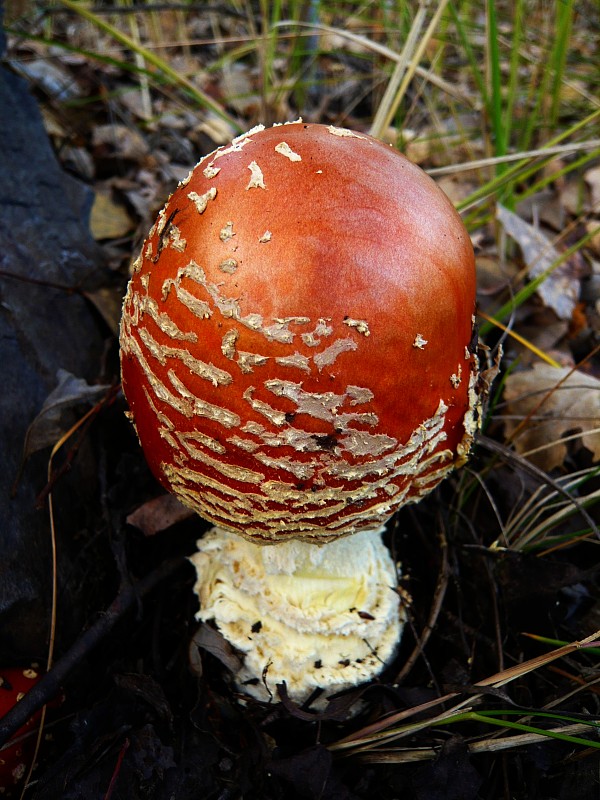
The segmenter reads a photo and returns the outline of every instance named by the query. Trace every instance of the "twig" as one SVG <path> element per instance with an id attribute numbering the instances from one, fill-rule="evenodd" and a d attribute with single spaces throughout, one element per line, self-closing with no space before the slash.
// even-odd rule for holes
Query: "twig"
<path id="1" fill-rule="evenodd" d="M 440 548 L 442 559 L 434 596 L 428 619 L 415 647 L 394 680 L 396 684 L 401 683 L 411 670 L 417 660 L 422 653 L 434 629 L 436 621 L 441 610 L 443 599 L 446 593 L 450 574 L 448 559 L 448 545 L 443 524 L 441 524 L 439 532 Z"/>
<path id="2" fill-rule="evenodd" d="M 430 5 L 429 0 L 422 0 L 417 11 L 403 49 L 400 55 L 401 59 L 397 63 L 383 98 L 378 108 L 369 132 L 377 138 L 381 138 L 384 132 L 391 122 L 401 102 L 412 79 L 421 58 L 437 26 L 447 4 L 448 0 L 439 0 L 427 29 L 422 34 L 422 29 L 428 9 Z"/>
<path id="3" fill-rule="evenodd" d="M 110 607 L 91 627 L 80 636 L 64 656 L 57 661 L 54 666 L 21 700 L 10 712 L 0 719 L 0 747 L 41 708 L 59 694 L 63 683 L 68 676 L 92 650 L 107 636 L 114 626 L 138 601 L 179 570 L 185 562 L 183 558 L 168 560 L 155 570 L 136 583 L 123 585 Z"/>
<path id="4" fill-rule="evenodd" d="M 120 750 L 114 770 L 107 791 L 104 796 L 103 800 L 108 800 L 112 797 L 117 780 L 121 769 L 122 763 L 126 753 L 130 746 L 130 739 L 126 738 Z"/>
<path id="5" fill-rule="evenodd" d="M 528 673 L 567 655 L 581 650 L 596 642 L 600 635 L 600 631 L 595 631 L 593 634 L 581 640 L 573 642 L 547 653 L 511 667 L 477 682 L 469 690 L 469 695 L 452 708 L 436 717 L 411 725 L 411 733 L 441 722 L 460 711 L 465 712 L 467 702 L 471 707 L 478 702 L 488 686 L 497 689 Z M 388 731 L 391 727 L 411 717 L 419 715 L 451 700 L 456 700 L 465 694 L 464 690 L 451 692 L 417 706 L 392 713 L 329 745 L 328 748 L 333 751 L 353 749 L 372 744 L 373 746 L 388 739 L 397 738 L 397 731 Z M 480 695 L 474 694 L 478 689 L 483 689 Z"/>
<path id="6" fill-rule="evenodd" d="M 77 294 L 85 297 L 85 290 L 79 286 L 72 286 L 44 279 L 35 278 L 28 275 L 21 275 L 10 270 L 0 269 L 0 277 L 14 280 L 30 284 L 62 291 L 68 294 Z"/>
<path id="7" fill-rule="evenodd" d="M 390 763 L 411 763 L 432 760 L 439 755 L 439 747 L 424 747 L 422 748 L 399 748 L 386 750 L 366 751 L 358 751 L 356 757 L 363 763 L 377 764 Z M 495 738 L 491 737 L 478 741 L 467 743 L 469 753 L 495 752 L 522 747 L 548 740 L 548 734 L 539 734 L 528 733 Z M 578 723 L 550 729 L 548 733 L 557 733 L 571 735 L 588 732 L 590 726 Z"/>

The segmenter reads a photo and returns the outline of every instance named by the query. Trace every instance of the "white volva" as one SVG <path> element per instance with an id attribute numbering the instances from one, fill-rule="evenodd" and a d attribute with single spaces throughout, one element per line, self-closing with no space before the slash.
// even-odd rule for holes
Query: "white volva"
<path id="1" fill-rule="evenodd" d="M 198 579 L 195 588 L 202 606 L 196 618 L 205 621 L 213 620 L 226 639 L 243 654 L 243 666 L 236 678 L 237 684 L 246 692 L 261 700 L 277 698 L 277 685 L 285 681 L 288 694 L 295 701 L 303 703 L 317 687 L 327 687 L 328 695 L 374 678 L 392 658 L 406 617 L 397 588 L 397 569 L 381 537 L 384 528 L 363 532 L 320 546 L 294 541 L 267 546 L 252 543 L 217 526 L 198 542 L 199 552 L 192 556 Z"/>

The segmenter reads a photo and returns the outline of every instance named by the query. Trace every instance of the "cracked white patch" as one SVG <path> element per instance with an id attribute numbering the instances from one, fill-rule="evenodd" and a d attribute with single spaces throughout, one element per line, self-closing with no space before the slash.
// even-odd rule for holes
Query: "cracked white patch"
<path id="1" fill-rule="evenodd" d="M 146 313 L 151 317 L 157 326 L 165 335 L 174 340 L 187 341 L 194 343 L 198 342 L 198 335 L 193 331 L 182 331 L 166 312 L 159 312 L 158 303 L 147 295 L 139 301 L 141 313 Z M 135 303 L 139 296 L 135 295 L 133 302 Z"/>
<path id="2" fill-rule="evenodd" d="M 303 316 L 289 316 L 287 317 L 278 317 L 274 318 L 274 322 L 283 325 L 287 325 L 291 323 L 302 325 L 310 323 L 310 318 Z"/>
<path id="3" fill-rule="evenodd" d="M 357 350 L 358 346 L 353 339 L 337 339 L 334 343 L 321 352 L 314 355 L 313 360 L 320 372 L 326 366 L 332 365 L 342 353 Z"/>
<path id="4" fill-rule="evenodd" d="M 273 233 L 269 230 L 266 230 L 259 238 L 259 243 L 266 243 L 271 241 Z"/>
<path id="5" fill-rule="evenodd" d="M 253 353 L 241 351 L 237 350 L 238 357 L 237 362 L 243 374 L 247 374 L 253 372 L 255 367 L 263 366 L 269 359 L 269 357 Z"/>
<path id="6" fill-rule="evenodd" d="M 163 207 L 159 213 L 156 221 L 150 230 L 148 237 L 152 239 L 157 231 L 161 235 L 164 231 L 165 226 L 167 219 L 166 207 Z"/>
<path id="7" fill-rule="evenodd" d="M 195 316 L 199 319 L 209 319 L 213 313 L 208 303 L 200 299 L 185 289 L 177 286 L 176 290 L 176 294 L 179 301 Z"/>
<path id="8" fill-rule="evenodd" d="M 183 188 L 188 185 L 193 175 L 195 169 L 191 169 L 187 176 L 180 181 L 178 185 L 179 188 Z"/>
<path id="9" fill-rule="evenodd" d="M 187 245 L 186 239 L 182 237 L 179 228 L 171 223 L 168 234 L 169 236 L 169 246 L 178 252 L 183 253 Z"/>
<path id="10" fill-rule="evenodd" d="M 319 345 L 322 337 L 330 336 L 333 331 L 333 327 L 327 323 L 330 321 L 323 318 L 319 318 L 314 331 L 301 334 L 301 339 L 306 346 L 315 347 Z"/>
<path id="11" fill-rule="evenodd" d="M 193 191 L 188 193 L 187 197 L 193 202 L 199 214 L 203 214 L 211 200 L 214 200 L 217 194 L 217 190 L 215 187 L 211 187 L 207 192 L 201 195 Z"/>
<path id="12" fill-rule="evenodd" d="M 227 438 L 227 442 L 237 447 L 238 447 L 246 452 L 253 453 L 260 448 L 260 445 L 254 441 L 237 436 Z"/>
<path id="13" fill-rule="evenodd" d="M 398 443 L 396 439 L 385 434 L 375 434 L 365 431 L 350 431 L 348 434 L 340 439 L 340 443 L 347 452 L 351 453 L 353 457 L 365 456 L 374 457 L 380 456 L 385 452 L 397 447 Z"/>
<path id="14" fill-rule="evenodd" d="M 258 133 L 265 128 L 261 125 L 257 125 L 249 131 L 233 139 L 231 144 L 228 147 L 218 148 L 212 156 L 212 162 L 229 154 L 239 152 L 247 145 L 253 141 L 251 137 L 254 133 Z"/>
<path id="15" fill-rule="evenodd" d="M 413 342 L 413 347 L 417 349 L 424 349 L 429 342 L 418 332 Z"/>
<path id="16" fill-rule="evenodd" d="M 275 359 L 276 363 L 285 367 L 291 367 L 299 369 L 310 374 L 310 359 L 296 351 L 293 355 L 277 357 Z"/>
<path id="17" fill-rule="evenodd" d="M 256 452 L 255 457 L 262 465 L 274 470 L 283 470 L 292 474 L 296 479 L 305 480 L 311 479 L 314 474 L 314 470 L 310 463 L 299 461 L 294 461 L 287 457 L 274 457 L 260 452 Z"/>
<path id="18" fill-rule="evenodd" d="M 236 329 L 231 329 L 225 333 L 222 339 L 221 348 L 222 354 L 228 359 L 232 361 L 235 356 L 236 348 L 236 344 L 239 333 Z"/>
<path id="19" fill-rule="evenodd" d="M 174 288 L 176 293 L 177 299 L 193 314 L 200 319 L 206 319 L 211 317 L 213 312 L 207 302 L 197 297 L 186 289 L 181 286 L 181 282 L 184 278 L 188 278 L 197 283 L 201 283 L 206 281 L 205 274 L 201 267 L 194 262 L 190 262 L 187 266 L 179 269 L 175 279 L 171 278 L 166 279 L 163 283 L 162 290 L 162 301 L 166 300 L 172 288 Z"/>
<path id="20" fill-rule="evenodd" d="M 311 392 L 304 389 L 301 383 L 291 381 L 271 379 L 266 381 L 264 385 L 267 390 L 277 397 L 283 397 L 294 403 L 296 407 L 294 414 L 305 414 L 332 424 L 339 430 L 346 430 L 350 424 L 365 424 L 371 426 L 378 424 L 377 416 L 372 413 L 351 412 L 347 413 L 341 410 L 349 396 L 347 391 L 342 394 L 331 392 Z"/>
<path id="21" fill-rule="evenodd" d="M 303 429 L 290 425 L 273 431 L 268 429 L 263 425 L 254 421 L 249 421 L 240 429 L 245 433 L 252 435 L 259 439 L 261 444 L 269 448 L 290 447 L 299 452 L 316 452 L 322 449 L 312 433 Z M 243 440 L 246 441 L 255 441 L 253 440 Z"/>
<path id="22" fill-rule="evenodd" d="M 138 327 L 138 333 L 148 352 L 164 366 L 168 358 L 177 359 L 187 367 L 191 373 L 210 382 L 215 386 L 226 386 L 232 383 L 233 378 L 231 374 L 215 366 L 211 363 L 207 363 L 192 356 L 187 350 L 158 343 L 145 327 Z"/>
<path id="23" fill-rule="evenodd" d="M 202 416 L 215 421 L 228 428 L 239 427 L 241 421 L 238 415 L 230 410 L 202 400 L 196 397 L 194 393 L 189 390 L 172 370 L 169 370 L 167 374 L 170 381 L 177 393 L 188 403 L 191 408 L 191 416 Z"/>
<path id="24" fill-rule="evenodd" d="M 220 231 L 219 237 L 222 242 L 226 242 L 232 239 L 235 234 L 233 231 L 233 221 L 228 221 L 223 227 Z"/>
<path id="25" fill-rule="evenodd" d="M 257 188 L 266 189 L 264 178 L 262 171 L 256 161 L 253 161 L 247 166 L 251 173 L 251 176 L 249 182 L 246 187 L 246 190 Z"/>
<path id="26" fill-rule="evenodd" d="M 236 465 L 232 465 L 221 459 L 214 457 L 203 450 L 195 446 L 193 442 L 187 437 L 177 434 L 186 452 L 190 456 L 197 462 L 205 465 L 219 473 L 226 479 L 257 485 L 261 483 L 265 478 L 264 474 L 253 470 Z"/>
<path id="27" fill-rule="evenodd" d="M 210 179 L 214 178 L 221 171 L 221 167 L 216 167 L 210 164 L 203 170 L 203 174 L 205 178 Z"/>
<path id="28" fill-rule="evenodd" d="M 369 326 L 367 321 L 346 317 L 343 321 L 346 326 L 356 329 L 359 333 L 367 337 L 370 336 L 370 331 Z"/>
<path id="29" fill-rule="evenodd" d="M 232 258 L 228 258 L 220 263 L 218 266 L 221 271 L 227 274 L 233 274 L 236 270 L 238 266 L 238 262 Z"/>
<path id="30" fill-rule="evenodd" d="M 265 130 L 265 126 L 259 123 L 248 131 L 239 135 L 232 140 L 232 144 L 237 145 L 245 145 L 250 139 L 254 134 L 259 133 Z"/>
<path id="31" fill-rule="evenodd" d="M 462 378 L 462 366 L 459 363 L 457 373 L 455 373 L 450 376 L 450 380 L 454 388 L 458 388 L 460 386 Z"/>
<path id="32" fill-rule="evenodd" d="M 341 137 L 354 138 L 361 139 L 365 140 L 367 138 L 355 132 L 345 128 L 340 128 L 329 124 L 328 128 L 328 132 L 334 135 Z"/>
<path id="33" fill-rule="evenodd" d="M 374 395 L 372 391 L 366 387 L 362 387 L 351 385 L 346 386 L 346 394 L 350 399 L 350 404 L 353 406 L 367 403 L 374 399 Z"/>
<path id="34" fill-rule="evenodd" d="M 254 313 L 249 314 L 242 318 L 241 315 L 241 311 L 235 300 L 225 301 L 224 299 L 223 303 L 231 304 L 236 303 L 234 310 L 235 312 L 233 315 L 235 319 L 239 319 L 243 325 L 251 330 L 260 331 L 263 324 L 263 318 L 261 315 Z"/>
<path id="35" fill-rule="evenodd" d="M 207 448 L 216 453 L 223 455 L 228 451 L 223 444 L 211 437 L 199 431 L 189 431 L 182 433 L 178 433 L 177 437 L 182 444 L 189 442 L 195 442 L 202 445 Z"/>
<path id="36" fill-rule="evenodd" d="M 253 409 L 268 419 L 272 423 L 278 426 L 284 425 L 286 421 L 286 413 L 274 408 L 263 401 L 253 398 L 255 387 L 251 386 L 244 392 L 243 397 Z"/>
<path id="37" fill-rule="evenodd" d="M 288 344 L 293 341 L 294 335 L 288 328 L 289 322 L 281 321 L 272 323 L 274 324 L 261 327 L 261 333 L 270 341 L 276 341 L 281 343 Z"/>
<path id="38" fill-rule="evenodd" d="M 287 142 L 283 141 L 275 146 L 275 151 L 287 158 L 292 162 L 298 162 L 302 160 L 301 156 L 297 153 L 293 151 Z"/>

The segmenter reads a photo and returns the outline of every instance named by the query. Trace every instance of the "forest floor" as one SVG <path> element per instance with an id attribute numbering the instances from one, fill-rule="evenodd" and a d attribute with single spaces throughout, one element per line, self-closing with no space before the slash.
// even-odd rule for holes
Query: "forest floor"
<path id="1" fill-rule="evenodd" d="M 58 544 L 58 563 L 47 545 L 35 567 L 46 590 L 56 575 L 59 596 L 36 645 L 27 634 L 1 637 L 0 670 L 35 662 L 50 669 L 30 709 L 50 700 L 30 782 L 13 790 L 28 798 L 188 800 L 195 798 L 474 800 L 481 798 L 587 800 L 600 797 L 600 597 L 598 591 L 600 528 L 600 76 L 600 19 L 596 3 L 369 3 L 100 4 L 95 7 L 61 0 L 51 4 L 14 5 L 6 22 L 5 68 L 22 77 L 39 107 L 45 131 L 62 170 L 93 191 L 89 220 L 99 272 L 91 289 L 47 283 L 53 293 L 80 293 L 95 330 L 93 346 L 82 331 L 78 346 L 90 355 L 82 374 L 66 375 L 28 422 L 21 480 L 34 486 L 40 535 Z M 189 557 L 208 524 L 169 501 L 151 475 L 125 413 L 127 407 L 119 386 L 118 325 L 131 263 L 169 194 L 202 156 L 256 125 L 299 118 L 352 128 L 391 142 L 433 176 L 458 208 L 472 238 L 477 261 L 479 332 L 488 368 L 504 353 L 487 405 L 483 428 L 468 464 L 420 503 L 403 509 L 390 521 L 386 541 L 403 566 L 402 586 L 412 597 L 407 628 L 395 660 L 373 684 L 348 694 L 340 705 L 320 714 L 280 697 L 265 705 L 238 693 L 222 649 L 193 644 L 197 606 Z M 0 293 L 16 277 L 0 268 Z M 61 318 L 43 322 L 50 341 Z M 18 622 L 23 632 L 34 624 L 25 612 Z"/>

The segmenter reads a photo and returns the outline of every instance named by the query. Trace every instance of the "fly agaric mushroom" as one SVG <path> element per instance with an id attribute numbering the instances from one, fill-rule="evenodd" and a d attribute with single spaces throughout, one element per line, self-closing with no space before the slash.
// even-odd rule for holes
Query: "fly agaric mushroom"
<path id="1" fill-rule="evenodd" d="M 41 711 L 32 716 L 0 750 L 0 795 L 9 794 L 23 781 L 29 767 L 29 761 L 33 754 L 35 740 L 30 737 L 40 717 Z M 0 718 L 4 717 L 41 678 L 40 672 L 33 668 L 24 669 L 11 667 L 0 670 Z"/>
<path id="2" fill-rule="evenodd" d="M 301 121 L 267 129 L 260 126 L 204 157 L 168 200 L 137 257 L 124 304 L 121 331 L 122 383 L 145 455 L 157 479 L 184 503 L 217 525 L 200 543 L 196 563 L 202 620 L 211 619 L 244 656 L 244 665 L 236 680 L 262 699 L 285 679 L 290 697 L 301 701 L 317 686 L 339 689 L 377 675 L 394 652 L 403 621 L 393 561 L 381 543 L 381 525 L 402 505 L 419 500 L 467 457 L 478 419 L 476 387 L 477 359 L 471 348 L 475 294 L 474 256 L 468 234 L 450 202 L 428 176 L 395 150 L 364 134 Z"/>

